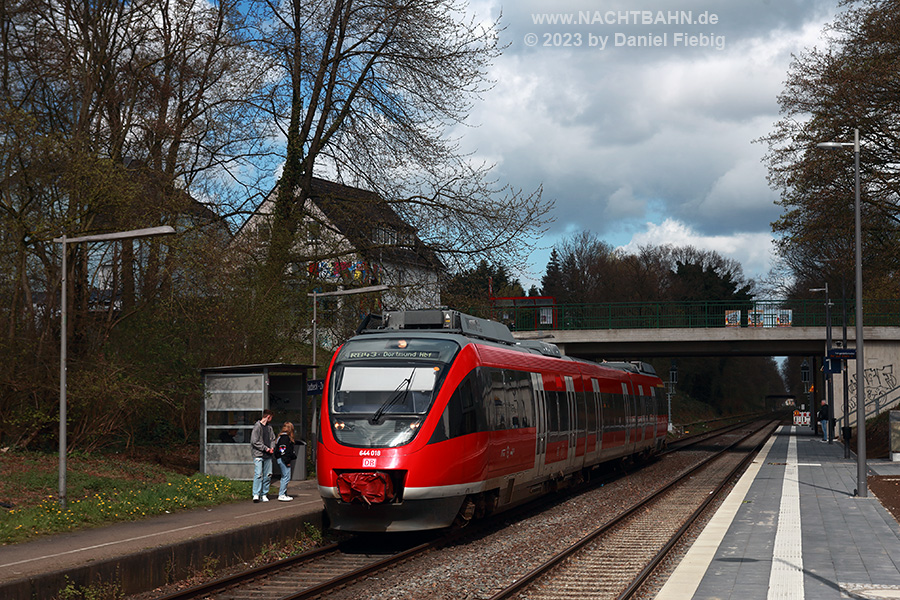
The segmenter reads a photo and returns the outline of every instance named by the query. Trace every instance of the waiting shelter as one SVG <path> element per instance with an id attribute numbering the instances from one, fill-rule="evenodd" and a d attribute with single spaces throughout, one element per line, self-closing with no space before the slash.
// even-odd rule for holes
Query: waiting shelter
<path id="1" fill-rule="evenodd" d="M 284 422 L 289 421 L 294 424 L 297 459 L 292 468 L 292 480 L 306 479 L 306 453 L 310 419 L 315 411 L 311 411 L 307 389 L 308 371 L 313 365 L 270 363 L 263 364 L 217 367 L 202 369 L 204 385 L 204 405 L 201 423 L 201 441 L 200 466 L 203 473 L 223 476 L 237 480 L 252 480 L 254 467 L 249 445 L 252 429 L 266 408 L 273 410 L 274 416 L 271 424 L 276 436 Z M 311 385 L 314 394 L 321 394 L 321 386 Z"/>

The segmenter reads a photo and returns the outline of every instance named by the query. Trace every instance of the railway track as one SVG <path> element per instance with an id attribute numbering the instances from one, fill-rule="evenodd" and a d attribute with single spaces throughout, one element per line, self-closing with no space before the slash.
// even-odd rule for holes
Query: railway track
<path id="1" fill-rule="evenodd" d="M 291 557 L 163 596 L 157 600 L 188 600 L 198 598 L 213 600 L 297 600 L 316 597 L 327 591 L 364 578 L 380 570 L 393 566 L 431 549 L 438 540 L 419 541 L 418 536 L 403 536 L 386 543 L 377 544 L 375 552 L 366 547 L 365 538 L 361 537 L 340 543 L 334 543 Z"/>
<path id="2" fill-rule="evenodd" d="M 539 514 L 526 517 L 505 512 L 497 519 L 482 522 L 448 536 L 391 536 L 390 544 L 377 537 L 358 537 L 339 544 L 334 544 L 249 571 L 164 596 L 158 600 L 185 600 L 197 598 L 221 600 L 248 600 L 252 599 L 295 600 L 319 597 L 338 590 L 333 595 L 338 598 L 372 598 L 370 586 L 377 583 L 389 586 L 394 572 L 406 587 L 421 579 L 424 588 L 431 575 L 419 578 L 416 569 L 429 569 L 453 574 L 453 564 L 459 551 L 492 539 L 502 546 L 505 525 L 521 519 L 540 518 Z M 491 582 L 478 597 L 512 598 L 528 587 L 527 598 L 554 598 L 552 590 L 570 587 L 579 580 L 595 582 L 609 578 L 596 573 L 625 573 L 622 557 L 636 552 L 626 548 L 625 543 L 634 544 L 634 548 L 659 548 L 672 539 L 671 524 L 677 524 L 676 529 L 685 521 L 684 508 L 711 497 L 712 480 L 730 478 L 722 464 L 738 453 L 722 451 L 720 457 L 701 472 L 699 467 L 679 478 L 691 480 L 691 485 L 671 483 L 666 487 L 669 500 L 655 499 L 656 506 L 678 505 L 680 512 L 660 512 L 648 505 L 655 500 L 650 496 L 631 509 L 617 510 L 616 524 L 631 519 L 633 530 L 653 531 L 666 524 L 666 533 L 649 538 L 643 536 L 626 543 L 628 536 L 622 525 L 609 524 L 600 529 L 608 531 L 605 542 L 569 541 L 568 546 L 579 546 L 585 553 L 596 546 L 607 549 L 594 551 L 596 556 L 607 555 L 606 562 L 596 562 L 590 567 L 589 554 L 581 554 L 568 560 L 557 557 L 562 551 L 554 551 L 554 557 L 539 556 L 545 565 L 532 568 L 526 577 L 521 573 L 534 565 L 516 565 L 517 573 L 491 575 L 484 568 L 480 574 Z M 621 588 L 634 581 L 639 572 L 646 569 L 647 560 L 642 559 L 627 571 L 635 572 Z M 431 555 L 431 562 L 444 566 L 418 567 L 425 555 Z M 741 440 L 745 436 L 729 429 L 720 436 Z M 432 593 L 441 586 L 434 582 L 422 597 L 442 597 Z M 701 440 L 702 454 L 709 454 L 710 437 Z M 585 571 L 565 573 L 574 565 L 582 563 Z M 575 597 L 618 597 L 614 595 L 593 596 L 586 593 Z M 684 487 L 693 487 L 702 491 L 691 494 Z M 445 597 L 459 597 L 457 591 Z M 513 580 L 517 583 L 500 590 Z M 420 597 L 413 593 L 403 597 Z"/>
<path id="3" fill-rule="evenodd" d="M 583 599 L 630 599 L 675 544 L 727 484 L 747 463 L 772 432 L 775 424 L 768 424 L 712 456 L 657 492 L 641 501 L 612 521 L 605 524 L 530 572 L 516 582 L 493 596 L 490 600 L 504 600 L 512 598 L 526 598 L 530 600 L 553 600 L 576 597 Z"/>

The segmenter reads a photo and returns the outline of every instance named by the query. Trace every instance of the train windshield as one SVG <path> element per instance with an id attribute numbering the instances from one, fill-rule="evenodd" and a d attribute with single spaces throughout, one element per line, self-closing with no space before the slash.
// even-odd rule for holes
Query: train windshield
<path id="1" fill-rule="evenodd" d="M 460 348 L 455 342 L 446 340 L 412 339 L 384 339 L 351 340 L 340 351 L 331 375 L 329 406 L 332 430 L 337 441 L 345 445 L 364 448 L 401 446 L 413 440 L 431 407 L 449 363 Z"/>

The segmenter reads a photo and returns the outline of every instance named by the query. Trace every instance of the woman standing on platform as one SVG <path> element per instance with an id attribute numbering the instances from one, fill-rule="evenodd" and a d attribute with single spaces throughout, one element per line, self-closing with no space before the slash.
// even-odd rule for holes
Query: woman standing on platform
<path id="1" fill-rule="evenodd" d="M 285 422 L 281 430 L 274 447 L 274 454 L 277 460 L 281 473 L 280 487 L 278 501 L 290 501 L 294 499 L 286 494 L 288 482 L 291 480 L 291 464 L 296 458 L 294 451 L 294 425 L 290 422 Z"/>

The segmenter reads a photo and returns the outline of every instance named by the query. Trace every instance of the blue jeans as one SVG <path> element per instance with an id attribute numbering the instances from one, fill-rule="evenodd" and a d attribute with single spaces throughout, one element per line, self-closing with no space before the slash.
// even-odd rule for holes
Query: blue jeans
<path id="1" fill-rule="evenodd" d="M 284 463 L 284 462 L 280 456 L 277 460 L 281 473 L 279 496 L 285 496 L 286 494 L 288 482 L 290 481 L 291 477 L 291 469 L 290 465 Z"/>
<path id="2" fill-rule="evenodd" d="M 254 457 L 254 464 L 253 496 L 267 495 L 270 486 L 272 471 L 272 459 L 268 457 L 259 458 L 260 457 Z"/>
<path id="3" fill-rule="evenodd" d="M 827 442 L 828 440 L 828 421 L 826 420 L 821 420 L 820 425 L 822 429 L 823 439 L 823 441 Z"/>

